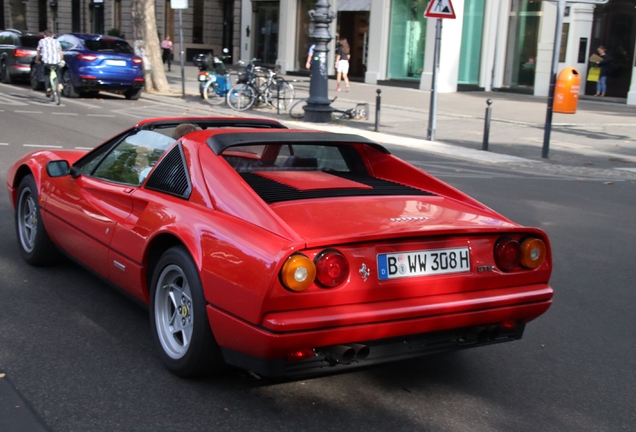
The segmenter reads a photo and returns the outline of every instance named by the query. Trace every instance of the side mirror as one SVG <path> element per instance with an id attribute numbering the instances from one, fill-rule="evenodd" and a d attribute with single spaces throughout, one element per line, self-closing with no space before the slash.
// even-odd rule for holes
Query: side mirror
<path id="1" fill-rule="evenodd" d="M 59 160 L 55 161 L 51 161 L 47 163 L 46 168 L 47 174 L 51 177 L 60 177 L 65 176 L 71 174 L 71 168 L 68 162 L 64 160 Z"/>

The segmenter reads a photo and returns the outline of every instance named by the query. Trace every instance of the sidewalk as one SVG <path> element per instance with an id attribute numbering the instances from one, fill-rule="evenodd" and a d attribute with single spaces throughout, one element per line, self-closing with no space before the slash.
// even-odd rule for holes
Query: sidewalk
<path id="1" fill-rule="evenodd" d="M 435 142 L 426 140 L 428 126 L 430 92 L 396 87 L 371 85 L 352 81 L 349 92 L 335 92 L 336 80 L 329 80 L 329 98 L 337 98 L 331 105 L 338 108 L 352 108 L 358 103 L 369 103 L 370 116 L 368 121 L 340 121 L 335 124 L 313 124 L 291 120 L 287 114 L 279 115 L 272 109 L 253 109 L 240 114 L 223 105 L 219 107 L 209 105 L 198 95 L 197 67 L 185 66 L 185 99 L 181 98 L 181 71 L 177 65 L 167 75 L 173 94 L 169 96 L 144 93 L 142 97 L 186 104 L 223 115 L 265 116 L 289 122 L 294 127 L 298 127 L 360 134 L 380 143 L 407 146 L 423 151 L 461 159 L 492 163 L 511 163 L 534 162 L 591 169 L 618 170 L 636 174 L 636 107 L 593 98 L 585 98 L 579 101 L 577 113 L 573 115 L 554 114 L 548 159 L 541 158 L 547 103 L 547 98 L 500 92 L 463 92 L 438 94 Z M 486 99 L 493 99 L 488 151 L 482 151 Z M 309 89 L 309 77 L 287 76 L 288 81 L 293 81 L 297 98 L 307 98 Z M 377 89 L 381 90 L 381 111 L 379 133 L 374 132 Z"/>

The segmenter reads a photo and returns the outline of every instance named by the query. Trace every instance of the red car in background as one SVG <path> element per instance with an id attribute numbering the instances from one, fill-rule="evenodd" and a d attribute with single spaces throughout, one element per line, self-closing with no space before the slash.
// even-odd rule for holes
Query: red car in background
<path id="1" fill-rule="evenodd" d="M 359 136 L 287 129 L 276 121 L 232 118 L 182 118 L 144 120 L 88 152 L 75 150 L 39 150 L 20 159 L 8 170 L 7 183 L 15 214 L 18 241 L 24 260 L 33 265 L 49 264 L 57 248 L 149 306 L 153 337 L 167 369 L 181 376 L 199 376 L 229 364 L 271 377 L 308 375 L 421 356 L 431 353 L 520 340 L 526 324 L 547 311 L 554 292 L 548 284 L 552 268 L 549 240 L 542 230 L 520 226 L 443 182 L 393 156 L 386 148 Z M 189 123 L 192 131 L 175 140 L 173 134 L 181 123 Z"/>

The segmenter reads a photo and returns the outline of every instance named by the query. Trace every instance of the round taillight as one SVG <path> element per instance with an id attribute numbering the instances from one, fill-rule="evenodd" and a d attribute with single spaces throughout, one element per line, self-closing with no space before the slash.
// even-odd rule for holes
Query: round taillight
<path id="1" fill-rule="evenodd" d="M 522 243 L 520 247 L 521 251 L 521 258 L 520 262 L 523 267 L 530 269 L 536 269 L 546 260 L 547 250 L 545 243 L 541 240 L 537 238 L 527 238 Z"/>
<path id="2" fill-rule="evenodd" d="M 508 237 L 502 237 L 497 242 L 494 250 L 495 262 L 498 268 L 503 271 L 510 271 L 517 267 L 520 263 L 521 257 L 521 250 L 518 242 Z"/>
<path id="3" fill-rule="evenodd" d="M 340 285 L 348 279 L 349 273 L 349 265 L 345 257 L 339 252 L 332 250 L 328 250 L 319 254 L 315 259 L 316 271 L 316 279 L 319 285 L 330 288 Z"/>
<path id="4" fill-rule="evenodd" d="M 288 259 L 282 267 L 280 276 L 283 284 L 286 288 L 296 292 L 304 291 L 314 282 L 316 275 L 316 268 L 313 262 L 305 256 L 300 254 L 295 254 L 288 258 Z"/>

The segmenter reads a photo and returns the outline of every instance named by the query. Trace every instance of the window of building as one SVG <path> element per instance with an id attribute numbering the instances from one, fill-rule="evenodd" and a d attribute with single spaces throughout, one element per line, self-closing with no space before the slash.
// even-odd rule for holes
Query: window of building
<path id="1" fill-rule="evenodd" d="M 534 84 L 538 40 L 541 15 L 541 0 L 512 0 L 509 15 L 509 22 L 506 55 L 506 64 L 504 80 L 504 85 L 510 87 L 520 87 L 533 88 Z"/>
<path id="2" fill-rule="evenodd" d="M 462 37 L 458 81 L 459 84 L 479 85 L 479 74 L 481 55 L 485 0 L 471 0 L 464 3 L 464 12 L 462 28 Z"/>
<path id="3" fill-rule="evenodd" d="M 315 9 L 316 0 L 298 0 L 297 29 L 297 35 L 296 39 L 297 43 L 296 48 L 296 53 L 294 69 L 299 70 L 305 70 L 305 65 L 309 49 L 313 42 L 310 37 L 313 30 L 313 25 L 308 12 Z"/>
<path id="4" fill-rule="evenodd" d="M 192 42 L 202 44 L 204 41 L 203 34 L 204 12 L 204 0 L 193 0 L 193 13 Z"/>
<path id="5" fill-rule="evenodd" d="M 426 29 L 426 19 L 422 16 L 428 4 L 427 0 L 393 0 L 391 8 L 388 66 L 388 79 L 395 79 L 419 80 L 423 70 Z"/>
<path id="6" fill-rule="evenodd" d="M 72 0 L 72 6 L 71 10 L 72 15 L 71 18 L 72 32 L 81 32 L 81 20 L 80 11 L 81 9 L 80 0 Z"/>

